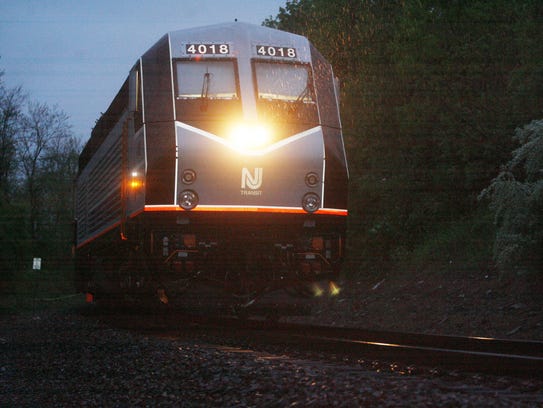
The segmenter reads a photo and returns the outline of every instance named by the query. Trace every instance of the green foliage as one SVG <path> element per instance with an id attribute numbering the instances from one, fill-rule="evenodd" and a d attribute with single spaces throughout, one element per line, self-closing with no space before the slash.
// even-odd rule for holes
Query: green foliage
<path id="1" fill-rule="evenodd" d="M 23 205 L 9 204 L 0 201 L 0 281 L 10 281 L 13 277 L 14 271 L 23 269 L 26 255 L 30 249 L 30 242 L 28 234 L 26 209 Z"/>
<path id="2" fill-rule="evenodd" d="M 447 224 L 437 225 L 435 229 L 426 234 L 423 241 L 410 253 L 402 259 L 398 259 L 398 264 L 404 267 L 417 270 L 424 269 L 445 272 L 453 272 L 459 270 L 466 270 L 487 271 L 494 268 L 491 264 L 492 254 L 492 238 L 494 231 L 492 224 L 490 211 L 485 208 L 480 208 L 472 214 Z"/>
<path id="3" fill-rule="evenodd" d="M 398 259 L 397 253 L 417 255 L 436 236 L 438 227 L 448 230 L 477 214 L 477 196 L 496 174 L 501 164 L 507 161 L 514 146 L 510 136 L 517 126 L 539 116 L 543 105 L 543 2 L 532 0 L 507 1 L 503 0 L 448 1 L 440 0 L 380 1 L 348 0 L 291 0 L 274 19 L 268 19 L 264 24 L 305 35 L 329 59 L 341 81 L 342 120 L 351 175 L 350 208 L 350 241 L 354 252 L 366 270 L 386 268 Z"/>
<path id="4" fill-rule="evenodd" d="M 77 295 L 73 286 L 73 271 L 70 267 L 50 268 L 45 264 L 41 270 L 31 270 L 31 261 L 27 261 L 27 265 L 9 280 L 9 284 L 4 287 L 0 286 L 0 314 L 6 313 L 20 313 L 64 309 L 68 307 L 75 307 L 83 304 L 83 299 L 81 295 Z"/>
<path id="5" fill-rule="evenodd" d="M 525 271 L 535 271 L 543 273 L 543 126 L 543 120 L 536 120 L 525 126 L 516 130 L 514 138 L 520 145 L 513 153 L 513 158 L 506 164 L 501 172 L 481 194 L 481 198 L 488 198 L 490 202 L 490 208 L 495 212 L 495 222 L 497 229 L 494 246 L 494 255 L 497 265 L 503 273 Z"/>

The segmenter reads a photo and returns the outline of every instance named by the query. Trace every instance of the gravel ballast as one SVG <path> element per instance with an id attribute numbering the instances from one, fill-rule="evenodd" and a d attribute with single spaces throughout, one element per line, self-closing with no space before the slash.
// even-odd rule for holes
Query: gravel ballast
<path id="1" fill-rule="evenodd" d="M 0 341 L 0 407 L 76 406 L 104 406 L 113 407 L 152 406 L 201 407 L 276 406 L 455 406 L 529 407 L 543 405 L 543 392 L 533 380 L 493 380 L 488 385 L 484 379 L 465 381 L 363 369 L 357 365 L 309 360 L 282 355 L 208 345 L 195 339 L 162 338 L 109 327 L 93 317 L 86 317 L 72 311 L 46 311 L 22 315 L 6 315 L 1 318 Z"/>

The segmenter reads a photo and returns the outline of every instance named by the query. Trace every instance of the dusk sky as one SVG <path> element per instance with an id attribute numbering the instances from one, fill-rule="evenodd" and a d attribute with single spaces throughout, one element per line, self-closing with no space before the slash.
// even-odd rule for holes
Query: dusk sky
<path id="1" fill-rule="evenodd" d="M 277 15 L 280 7 L 284 7 L 287 0 L 156 0 L 152 1 L 136 0 L 94 0 L 90 1 L 70 0 L 0 0 L 0 70 L 4 70 L 3 82 L 9 87 L 21 85 L 31 100 L 57 106 L 68 115 L 75 135 L 85 142 L 101 112 L 105 111 L 125 79 L 131 67 L 143 53 L 168 31 L 237 20 L 260 25 L 268 17 Z"/>

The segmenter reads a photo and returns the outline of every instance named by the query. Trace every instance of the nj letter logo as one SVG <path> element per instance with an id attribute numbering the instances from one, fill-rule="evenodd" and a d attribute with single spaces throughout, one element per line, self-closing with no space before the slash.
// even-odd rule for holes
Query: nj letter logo
<path id="1" fill-rule="evenodd" d="M 263 178 L 263 168 L 255 168 L 253 174 L 248 169 L 244 167 L 241 173 L 241 188 L 244 189 L 256 190 L 260 188 L 262 184 Z"/>

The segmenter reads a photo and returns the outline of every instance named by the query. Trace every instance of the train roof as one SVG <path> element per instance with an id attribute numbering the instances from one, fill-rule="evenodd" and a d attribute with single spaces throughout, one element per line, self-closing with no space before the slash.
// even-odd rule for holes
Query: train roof
<path id="1" fill-rule="evenodd" d="M 272 45 L 295 48 L 298 54 L 298 58 L 304 61 L 310 61 L 310 44 L 306 37 L 299 35 L 263 26 L 241 22 L 233 22 L 229 23 L 225 23 L 178 30 L 169 32 L 154 45 L 157 45 L 163 41 L 169 41 L 171 48 L 171 58 L 182 58 L 187 57 L 185 45 L 190 43 L 197 44 L 230 43 L 234 45 L 236 56 L 241 58 L 251 56 L 247 54 L 257 45 Z"/>

